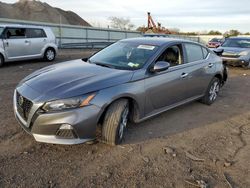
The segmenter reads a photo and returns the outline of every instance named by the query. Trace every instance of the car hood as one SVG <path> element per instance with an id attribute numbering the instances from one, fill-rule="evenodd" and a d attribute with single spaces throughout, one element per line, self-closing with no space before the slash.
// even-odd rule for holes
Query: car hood
<path id="1" fill-rule="evenodd" d="M 221 46 L 220 48 L 219 46 L 219 49 L 223 49 L 224 50 L 222 55 L 240 55 L 238 54 L 244 51 L 249 51 L 250 53 L 250 49 L 248 48 L 243 48 L 229 47 L 225 47 Z"/>
<path id="2" fill-rule="evenodd" d="M 63 98 L 67 98 L 81 95 L 86 94 L 91 92 L 95 92 L 102 89 L 125 83 L 130 81 L 134 72 L 132 71 L 113 69 L 92 64 L 84 62 L 80 60 L 67 61 L 69 62 L 60 63 L 50 66 L 46 67 L 35 72 L 28 76 L 22 81 L 20 85 L 25 84 L 29 86 L 40 94 L 38 98 L 39 101 L 50 100 L 54 100 Z"/>

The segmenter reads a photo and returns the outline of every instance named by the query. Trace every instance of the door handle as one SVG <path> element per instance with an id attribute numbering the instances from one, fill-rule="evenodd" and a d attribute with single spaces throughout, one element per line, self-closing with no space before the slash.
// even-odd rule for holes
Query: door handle
<path id="1" fill-rule="evenodd" d="M 8 42 L 4 42 L 5 46 L 8 47 L 9 45 L 9 43 Z"/>
<path id="2" fill-rule="evenodd" d="M 181 76 L 181 78 L 186 78 L 188 75 L 188 73 L 182 73 Z"/>
<path id="3" fill-rule="evenodd" d="M 212 68 L 214 64 L 215 63 L 209 63 L 208 66 L 210 68 Z"/>
<path id="4" fill-rule="evenodd" d="M 25 40 L 25 43 L 30 43 L 30 41 L 29 40 Z"/>

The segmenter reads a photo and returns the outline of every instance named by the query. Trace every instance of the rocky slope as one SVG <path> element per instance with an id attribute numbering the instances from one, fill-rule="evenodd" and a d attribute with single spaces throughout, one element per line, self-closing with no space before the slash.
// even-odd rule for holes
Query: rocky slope
<path id="1" fill-rule="evenodd" d="M 19 1 L 13 4 L 9 4 L 2 2 L 0 2 L 0 18 L 19 19 L 23 20 L 36 21 L 45 22 L 56 23 L 60 23 L 60 16 L 61 18 L 61 23 L 63 24 L 78 25 L 86 26 L 90 26 L 90 24 L 83 19 L 78 15 L 75 13 L 71 11 L 66 11 L 59 8 L 56 8 L 49 5 L 49 4 L 34 0 L 19 0 Z"/>

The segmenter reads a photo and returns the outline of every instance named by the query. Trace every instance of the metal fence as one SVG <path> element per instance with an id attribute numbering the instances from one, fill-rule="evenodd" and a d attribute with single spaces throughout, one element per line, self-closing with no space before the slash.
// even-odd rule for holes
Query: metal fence
<path id="1" fill-rule="evenodd" d="M 142 33 L 134 31 L 117 30 L 113 29 L 78 26 L 59 24 L 54 24 L 41 22 L 37 22 L 22 20 L 0 18 L 0 24 L 13 24 L 30 25 L 50 27 L 54 33 L 56 37 L 59 48 L 103 48 L 108 45 L 117 41 L 118 40 L 128 38 L 138 37 L 142 36 Z M 197 42 L 202 42 L 201 38 L 196 36 L 174 35 L 167 35 L 167 37 L 184 39 L 191 40 Z"/>
<path id="2" fill-rule="evenodd" d="M 104 28 L 87 27 L 83 26 L 78 26 L 59 24 L 55 24 L 40 22 L 38 22 L 19 20 L 0 18 L 0 24 L 11 24 L 32 25 L 50 27 L 53 31 L 56 37 L 58 46 L 62 48 L 80 48 L 78 47 L 84 48 L 82 47 L 91 48 L 101 48 L 114 42 L 118 40 L 127 38 L 140 37 L 141 33 L 140 32 L 132 31 L 127 31 Z"/>

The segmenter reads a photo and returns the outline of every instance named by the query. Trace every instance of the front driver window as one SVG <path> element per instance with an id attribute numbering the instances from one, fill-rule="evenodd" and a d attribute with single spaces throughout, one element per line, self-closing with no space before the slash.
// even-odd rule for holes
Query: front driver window
<path id="1" fill-rule="evenodd" d="M 182 62 L 183 57 L 182 54 L 182 50 L 181 45 L 174 45 L 172 46 L 167 48 L 161 55 L 158 59 L 157 61 L 165 61 L 171 64 L 169 65 L 171 66 L 176 66 L 182 64 L 183 60 Z"/>
<path id="2" fill-rule="evenodd" d="M 25 38 L 25 29 L 21 28 L 9 28 L 6 32 L 6 38 L 9 39 L 18 39 Z"/>

